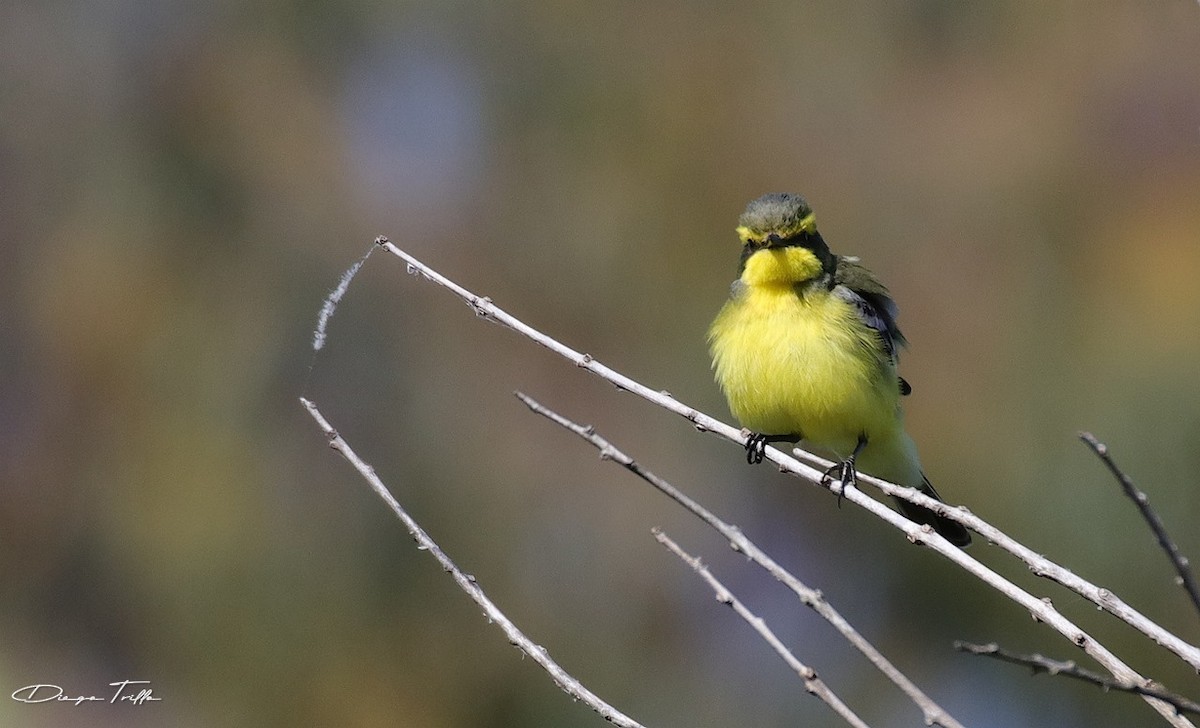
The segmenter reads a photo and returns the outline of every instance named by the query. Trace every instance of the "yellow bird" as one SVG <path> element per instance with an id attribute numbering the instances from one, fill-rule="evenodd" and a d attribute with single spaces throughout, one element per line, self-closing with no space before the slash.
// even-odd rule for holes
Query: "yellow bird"
<path id="1" fill-rule="evenodd" d="M 714 321 L 708 334 L 715 376 L 736 419 L 752 432 L 746 444 L 748 462 L 761 463 L 767 443 L 803 441 L 824 447 L 842 458 L 839 475 L 843 486 L 854 484 L 856 469 L 939 498 L 921 468 L 915 445 L 904 429 L 900 398 L 912 390 L 897 372 L 898 349 L 906 343 L 896 323 L 897 308 L 887 289 L 856 258 L 834 255 L 816 229 L 815 216 L 806 201 L 796 194 L 772 193 L 749 203 L 736 230 L 743 244 L 738 277 L 732 286 L 731 296 Z M 964 526 L 898 498 L 899 509 L 911 520 L 930 526 L 952 543 L 963 548 L 972 540 Z"/>

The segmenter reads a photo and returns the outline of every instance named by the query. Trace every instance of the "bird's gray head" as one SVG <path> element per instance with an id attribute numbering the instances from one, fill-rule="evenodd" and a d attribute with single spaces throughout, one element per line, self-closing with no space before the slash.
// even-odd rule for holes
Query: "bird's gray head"
<path id="1" fill-rule="evenodd" d="M 798 195 L 786 193 L 770 193 L 750 202 L 740 218 L 737 230 L 739 237 L 744 244 L 751 244 L 761 247 L 774 247 L 798 235 L 815 231 L 815 217 L 811 208 L 805 200 Z"/>

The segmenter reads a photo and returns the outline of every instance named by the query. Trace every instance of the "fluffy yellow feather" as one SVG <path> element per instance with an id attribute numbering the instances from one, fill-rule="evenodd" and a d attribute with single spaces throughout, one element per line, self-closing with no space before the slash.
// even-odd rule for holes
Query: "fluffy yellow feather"
<path id="1" fill-rule="evenodd" d="M 875 350 L 880 348 L 877 334 L 861 324 L 853 307 L 824 288 L 798 292 L 794 284 L 812 279 L 821 269 L 811 270 L 812 252 L 799 248 L 761 251 L 750 258 L 735 293 L 713 323 L 710 335 L 717 379 L 726 395 L 732 412 L 742 425 L 762 434 L 803 434 L 803 438 L 847 457 L 864 431 L 872 441 L 896 430 L 899 393 L 894 376 L 886 383 Z"/>
<path id="2" fill-rule="evenodd" d="M 738 233 L 744 244 L 740 272 L 728 299 L 708 333 L 716 378 L 738 422 L 755 433 L 746 445 L 751 462 L 759 462 L 766 442 L 803 440 L 827 448 L 843 459 L 842 483 L 852 483 L 855 469 L 936 495 L 922 471 L 914 443 L 904 431 L 900 397 L 909 390 L 896 371 L 897 350 L 905 342 L 895 322 L 896 309 L 886 289 L 857 260 L 833 255 L 817 231 L 812 211 L 801 197 L 775 193 L 751 202 L 739 222 Z M 931 525 L 955 544 L 965 546 L 971 539 L 962 526 L 904 501 L 897 501 L 908 517 Z"/>

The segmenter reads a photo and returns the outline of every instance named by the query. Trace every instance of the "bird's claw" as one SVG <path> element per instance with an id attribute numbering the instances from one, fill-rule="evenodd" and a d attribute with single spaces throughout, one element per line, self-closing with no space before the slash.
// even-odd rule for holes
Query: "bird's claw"
<path id="1" fill-rule="evenodd" d="M 838 502 L 839 508 L 843 497 L 847 487 L 852 487 L 856 485 L 856 471 L 853 463 L 849 461 L 843 461 L 832 465 L 822 474 L 821 483 L 824 486 L 832 485 L 834 472 L 838 473 L 839 488 L 837 490 Z"/>
<path id="2" fill-rule="evenodd" d="M 748 464 L 758 464 L 762 462 L 765 456 L 765 450 L 768 440 L 767 436 L 761 433 L 751 433 L 747 438 L 745 447 L 747 454 L 747 460 Z"/>

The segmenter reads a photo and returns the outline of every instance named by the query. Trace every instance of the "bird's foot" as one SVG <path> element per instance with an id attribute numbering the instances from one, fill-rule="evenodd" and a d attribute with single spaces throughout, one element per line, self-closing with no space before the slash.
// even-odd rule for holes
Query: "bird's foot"
<path id="1" fill-rule="evenodd" d="M 840 486 L 837 491 L 839 508 L 847 488 L 856 486 L 856 458 L 865 447 L 868 441 L 866 433 L 859 435 L 855 448 L 848 458 L 841 462 L 833 465 L 824 472 L 821 481 L 822 485 L 827 486 L 832 484 L 832 475 L 836 470 L 839 474 L 838 479 Z"/>
<path id="2" fill-rule="evenodd" d="M 765 454 L 765 448 L 769 440 L 768 436 L 764 434 L 751 432 L 747 438 L 745 446 L 748 464 L 758 464 L 763 461 Z"/>
<path id="3" fill-rule="evenodd" d="M 843 462 L 832 464 L 823 474 L 821 480 L 821 484 L 825 486 L 831 486 L 834 481 L 833 475 L 836 471 L 837 477 L 838 487 L 836 491 L 838 498 L 838 506 L 840 507 L 842 498 L 847 488 L 856 486 L 856 473 L 853 460 L 848 460 Z"/>
<path id="4" fill-rule="evenodd" d="M 759 464 L 765 459 L 765 449 L 768 444 L 783 442 L 795 442 L 802 438 L 797 434 L 784 434 L 770 435 L 745 429 L 741 432 L 746 438 L 745 448 L 747 453 L 747 463 L 752 464 Z"/>

